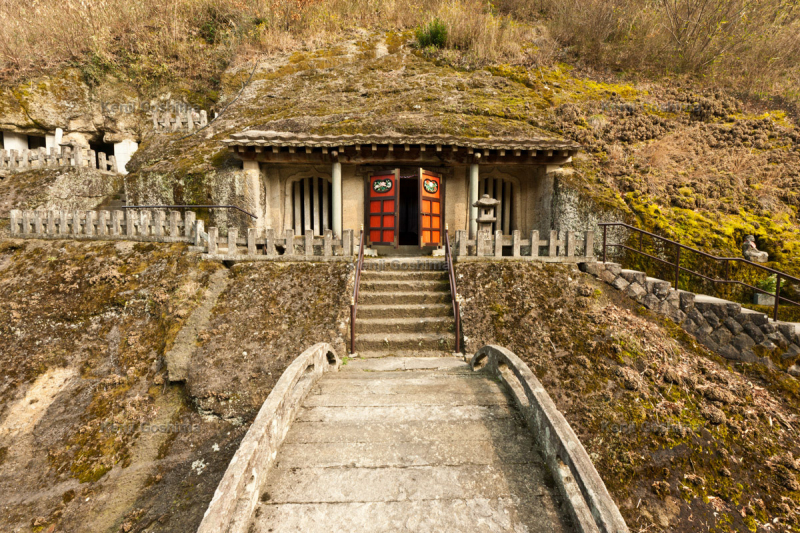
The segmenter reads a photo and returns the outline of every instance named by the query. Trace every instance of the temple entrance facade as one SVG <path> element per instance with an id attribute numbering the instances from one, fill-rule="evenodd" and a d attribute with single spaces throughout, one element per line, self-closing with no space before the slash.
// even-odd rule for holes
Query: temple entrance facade
<path id="1" fill-rule="evenodd" d="M 440 136 L 411 137 L 394 135 L 338 136 L 318 136 L 261 131 L 250 131 L 235 135 L 226 142 L 233 153 L 243 161 L 245 208 L 256 216 L 252 225 L 260 230 L 273 229 L 280 234 L 291 228 L 296 233 L 322 235 L 329 230 L 338 238 L 343 229 L 364 230 L 367 245 L 382 254 L 429 253 L 442 245 L 445 231 L 466 230 L 472 239 L 477 231 L 477 209 L 472 206 L 484 193 L 499 201 L 492 231 L 501 231 L 506 235 L 516 230 L 526 233 L 532 230 L 547 231 L 553 228 L 552 212 L 553 174 L 577 152 L 579 146 L 567 141 L 547 139 L 463 139 Z"/>

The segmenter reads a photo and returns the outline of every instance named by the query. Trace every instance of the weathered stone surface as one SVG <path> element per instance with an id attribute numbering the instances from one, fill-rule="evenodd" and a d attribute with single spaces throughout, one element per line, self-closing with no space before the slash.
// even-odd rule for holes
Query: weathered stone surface
<path id="1" fill-rule="evenodd" d="M 732 341 L 733 346 L 739 350 L 743 350 L 752 348 L 756 343 L 748 334 L 740 333 L 733 338 Z"/>
<path id="2" fill-rule="evenodd" d="M 631 283 L 635 282 L 647 288 L 647 275 L 643 272 L 632 270 L 622 269 L 618 275 Z"/>
<path id="3" fill-rule="evenodd" d="M 728 316 L 723 322 L 725 326 L 730 331 L 732 335 L 736 336 L 743 332 L 743 327 L 734 319 Z"/>
<path id="4" fill-rule="evenodd" d="M 767 339 L 772 342 L 780 348 L 785 350 L 789 344 L 785 337 L 781 333 L 776 331 L 767 335 Z"/>
<path id="5" fill-rule="evenodd" d="M 726 327 L 722 326 L 714 331 L 711 336 L 717 344 L 722 345 L 728 345 L 733 337 L 730 331 Z"/>
<path id="6" fill-rule="evenodd" d="M 752 322 L 748 322 L 743 325 L 744 332 L 749 336 L 757 343 L 764 341 L 766 337 L 759 327 Z"/>
<path id="7" fill-rule="evenodd" d="M 617 276 L 611 284 L 615 289 L 620 290 L 626 290 L 630 284 L 628 280 L 622 276 Z"/>
<path id="8" fill-rule="evenodd" d="M 406 369 L 409 361 L 394 361 L 390 358 L 350 362 L 338 373 L 320 381 L 309 394 L 276 459 L 276 467 L 267 478 L 250 530 L 254 532 L 279 531 L 464 531 L 482 529 L 571 532 L 559 492 L 545 482 L 549 474 L 532 436 L 523 424 L 500 384 L 481 373 L 463 372 L 464 363 L 454 358 L 442 358 L 458 364 L 436 365 L 424 371 Z"/>
<path id="9" fill-rule="evenodd" d="M 696 294 L 686 291 L 678 290 L 679 295 L 681 308 L 684 312 L 688 312 L 688 310 L 694 308 Z"/>
<path id="10" fill-rule="evenodd" d="M 604 270 L 609 272 L 614 275 L 614 277 L 618 276 L 622 270 L 621 265 L 617 263 L 613 263 L 609 262 L 604 264 Z"/>
<path id="11" fill-rule="evenodd" d="M 778 331 L 778 327 L 777 326 L 774 322 L 769 322 L 760 326 L 762 332 L 766 334 L 769 334 L 774 333 Z"/>
<path id="12" fill-rule="evenodd" d="M 660 280 L 656 278 L 646 277 L 646 283 L 647 291 L 650 293 L 655 295 L 661 299 L 665 299 L 669 296 L 671 288 L 671 283 L 666 281 Z"/>
<path id="13" fill-rule="evenodd" d="M 787 370 L 789 374 L 795 377 L 800 377 L 800 366 L 796 365 L 793 365 Z"/>
<path id="14" fill-rule="evenodd" d="M 710 310 L 705 311 L 703 315 L 709 325 L 716 330 L 721 325 L 721 321 L 717 314 Z"/>
<path id="15" fill-rule="evenodd" d="M 634 282 L 629 285 L 627 289 L 627 296 L 639 302 L 647 293 L 646 289 L 638 283 Z"/>
<path id="16" fill-rule="evenodd" d="M 676 323 L 678 324 L 682 324 L 686 318 L 686 314 L 677 307 L 674 306 L 665 302 L 667 309 L 666 316 Z"/>
<path id="17" fill-rule="evenodd" d="M 600 279 L 601 279 L 607 283 L 612 284 L 617 277 L 614 273 L 609 270 L 602 270 L 599 275 Z"/>

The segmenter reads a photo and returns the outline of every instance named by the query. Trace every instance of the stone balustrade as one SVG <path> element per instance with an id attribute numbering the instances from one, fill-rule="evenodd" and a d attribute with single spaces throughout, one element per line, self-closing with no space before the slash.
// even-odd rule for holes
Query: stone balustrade
<path id="1" fill-rule="evenodd" d="M 523 259 L 548 262 L 584 262 L 590 260 L 594 257 L 594 235 L 593 231 L 581 232 L 564 232 L 550 231 L 547 238 L 541 239 L 539 231 L 531 231 L 527 239 L 523 239 L 520 230 L 514 230 L 511 235 L 505 235 L 500 230 L 493 234 L 488 231 L 479 231 L 476 239 L 468 239 L 466 230 L 456 231 L 454 253 L 458 261 L 481 260 L 490 258 L 497 259 Z M 510 255 L 504 255 L 504 248 L 510 248 Z"/>
<path id="2" fill-rule="evenodd" d="M 203 251 L 207 258 L 237 261 L 263 261 L 334 260 L 351 259 L 355 252 L 354 230 L 343 230 L 341 238 L 334 238 L 332 230 L 326 230 L 322 236 L 314 235 L 313 230 L 307 230 L 304 235 L 296 235 L 293 229 L 286 230 L 283 235 L 278 235 L 274 229 L 258 230 L 254 228 L 248 228 L 246 238 L 240 240 L 237 228 L 229 228 L 227 238 L 220 238 L 217 227 L 210 227 L 205 235 L 201 232 Z"/>
<path id="3" fill-rule="evenodd" d="M 184 220 L 179 212 L 120 210 L 108 211 L 24 210 L 10 210 L 10 235 L 17 238 L 62 239 L 66 238 L 82 240 L 92 239 L 101 240 L 129 240 L 163 242 L 190 242 L 199 244 L 202 233 L 203 222 L 197 221 L 195 212 L 186 212 Z"/>
<path id="4" fill-rule="evenodd" d="M 182 113 L 167 111 L 159 114 L 156 110 L 152 114 L 152 122 L 154 131 L 161 133 L 184 131 L 193 131 L 196 129 L 204 127 L 209 123 L 206 110 L 197 111 L 192 108 Z"/>
<path id="5" fill-rule="evenodd" d="M 96 152 L 85 147 L 58 146 L 49 149 L 43 148 L 32 150 L 8 150 L 0 149 L 0 170 L 23 171 L 34 169 L 66 167 L 80 167 L 91 168 L 105 172 L 118 173 L 117 161 L 114 155 L 109 156 L 102 152 Z"/>

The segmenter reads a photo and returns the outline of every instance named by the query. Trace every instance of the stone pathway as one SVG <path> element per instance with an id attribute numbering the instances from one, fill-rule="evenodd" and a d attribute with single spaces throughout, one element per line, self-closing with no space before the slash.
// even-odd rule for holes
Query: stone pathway
<path id="1" fill-rule="evenodd" d="M 468 365 L 453 357 L 389 357 L 381 359 L 361 359 L 348 362 L 338 373 L 326 374 L 308 395 L 277 456 L 249 530 L 253 532 L 431 532 L 456 531 L 565 532 L 572 530 L 559 502 L 559 496 L 530 432 L 501 386 L 484 375 L 470 371 Z"/>

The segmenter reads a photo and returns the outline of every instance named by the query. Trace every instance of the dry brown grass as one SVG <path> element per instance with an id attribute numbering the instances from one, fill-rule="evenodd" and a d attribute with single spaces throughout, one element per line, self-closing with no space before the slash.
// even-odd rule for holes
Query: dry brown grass
<path id="1" fill-rule="evenodd" d="M 691 73 L 704 81 L 758 97 L 778 97 L 790 102 L 800 102 L 800 4 L 793 0 L 504 0 L 491 3 L 480 0 L 167 0 L 63 0 L 57 3 L 40 0 L 4 0 L 0 5 L 0 80 L 13 81 L 70 64 L 81 66 L 89 79 L 120 69 L 139 84 L 163 83 L 166 78 L 193 79 L 208 85 L 236 55 L 313 46 L 341 38 L 342 34 L 358 28 L 387 31 L 412 29 L 437 17 L 448 26 L 448 43 L 442 54 L 452 61 L 471 66 L 489 62 L 544 65 L 553 61 L 557 47 L 588 64 L 648 76 Z"/>

